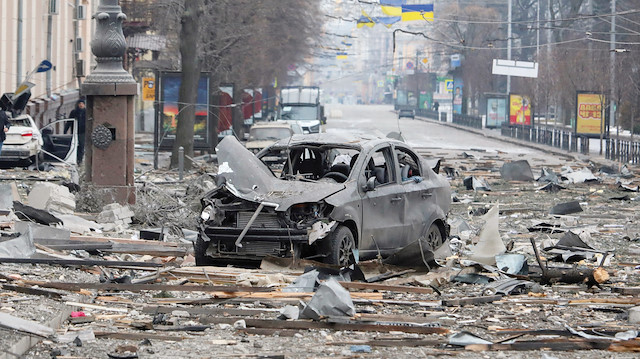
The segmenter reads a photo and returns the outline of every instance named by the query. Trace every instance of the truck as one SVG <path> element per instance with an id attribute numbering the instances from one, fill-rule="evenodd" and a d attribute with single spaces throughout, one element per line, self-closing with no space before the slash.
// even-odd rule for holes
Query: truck
<path id="1" fill-rule="evenodd" d="M 324 114 L 324 106 L 320 104 L 320 91 L 319 87 L 311 86 L 296 86 L 292 87 L 285 87 L 281 89 L 280 98 L 280 110 L 279 119 L 286 121 L 297 122 L 300 126 L 305 134 L 312 133 L 319 133 L 321 129 L 321 125 L 326 123 L 326 118 Z"/>

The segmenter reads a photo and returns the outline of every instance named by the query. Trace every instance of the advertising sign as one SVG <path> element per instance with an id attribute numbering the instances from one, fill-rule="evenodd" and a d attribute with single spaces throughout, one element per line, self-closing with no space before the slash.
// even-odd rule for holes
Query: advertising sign
<path id="1" fill-rule="evenodd" d="M 218 96 L 218 103 L 219 115 L 217 131 L 219 135 L 229 135 L 231 134 L 233 114 L 233 85 L 229 84 L 224 84 L 219 87 Z"/>
<path id="2" fill-rule="evenodd" d="M 512 125 L 530 125 L 532 124 L 531 120 L 532 108 L 530 97 L 527 95 L 509 94 L 509 123 Z"/>
<path id="3" fill-rule="evenodd" d="M 463 78 L 454 78 L 453 84 L 454 88 L 453 93 L 453 112 L 458 114 L 462 113 L 462 107 L 463 93 L 464 83 L 462 79 Z"/>
<path id="4" fill-rule="evenodd" d="M 160 101 L 158 105 L 158 122 L 159 124 L 157 134 L 159 146 L 162 148 L 171 148 L 175 139 L 178 119 L 178 115 L 180 108 L 178 101 L 179 92 L 181 81 L 181 74 L 178 72 L 166 72 L 159 75 L 160 82 Z M 209 139 L 209 79 L 206 74 L 202 74 L 199 81 L 195 106 L 194 135 L 194 148 L 199 149 L 209 149 Z"/>
<path id="5" fill-rule="evenodd" d="M 142 88 L 142 99 L 145 101 L 155 101 L 155 78 L 151 77 L 144 77 L 142 80 L 143 85 Z"/>
<path id="6" fill-rule="evenodd" d="M 597 93 L 577 93 L 576 124 L 576 133 L 584 135 L 599 136 L 604 127 L 605 111 L 605 106 L 602 105 L 606 103 L 605 95 Z"/>
<path id="7" fill-rule="evenodd" d="M 503 97 L 487 97 L 487 104 L 486 127 L 491 128 L 497 128 L 501 126 L 503 122 L 507 122 L 507 99 Z"/>

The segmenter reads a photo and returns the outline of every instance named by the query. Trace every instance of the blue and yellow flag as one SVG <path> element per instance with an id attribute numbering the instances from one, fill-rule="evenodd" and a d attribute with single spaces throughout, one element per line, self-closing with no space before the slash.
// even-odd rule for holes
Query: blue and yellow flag
<path id="1" fill-rule="evenodd" d="M 343 60 L 348 58 L 348 54 L 345 52 L 338 52 L 336 56 L 336 59 Z"/>
<path id="2" fill-rule="evenodd" d="M 433 4 L 416 4 L 414 5 L 402 5 L 402 21 L 416 21 L 420 20 L 433 21 Z"/>
<path id="3" fill-rule="evenodd" d="M 402 6 L 404 1 L 402 0 L 380 0 L 381 7 L 382 11 L 385 15 L 394 16 L 392 17 L 401 16 L 402 14 Z"/>

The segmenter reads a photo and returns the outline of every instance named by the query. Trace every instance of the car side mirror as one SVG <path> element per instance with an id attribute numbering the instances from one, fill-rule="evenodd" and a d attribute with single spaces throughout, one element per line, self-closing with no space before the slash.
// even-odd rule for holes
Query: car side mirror
<path id="1" fill-rule="evenodd" d="M 375 187 L 376 177 L 372 177 L 368 179 L 365 186 L 364 187 L 365 192 L 367 192 L 375 190 Z"/>

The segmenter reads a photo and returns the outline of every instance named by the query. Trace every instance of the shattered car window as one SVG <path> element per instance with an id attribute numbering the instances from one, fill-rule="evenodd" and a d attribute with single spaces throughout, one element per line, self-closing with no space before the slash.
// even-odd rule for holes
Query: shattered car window
<path id="1" fill-rule="evenodd" d="M 274 174 L 282 179 L 291 180 L 331 180 L 341 183 L 346 181 L 358 156 L 359 151 L 349 148 L 340 148 L 324 146 L 299 146 L 288 149 L 273 148 L 261 155 L 260 159 L 269 167 Z"/>
<path id="2" fill-rule="evenodd" d="M 417 158 L 411 153 L 405 149 L 400 147 L 395 148 L 396 155 L 400 168 L 401 181 L 403 182 L 411 180 L 414 177 L 420 177 L 421 175 L 419 164 L 419 159 Z"/>
<path id="3" fill-rule="evenodd" d="M 364 170 L 366 180 L 375 176 L 377 185 L 381 185 L 395 182 L 395 173 L 392 160 L 391 151 L 390 147 L 386 147 L 376 151 L 369 160 L 367 165 Z"/>

